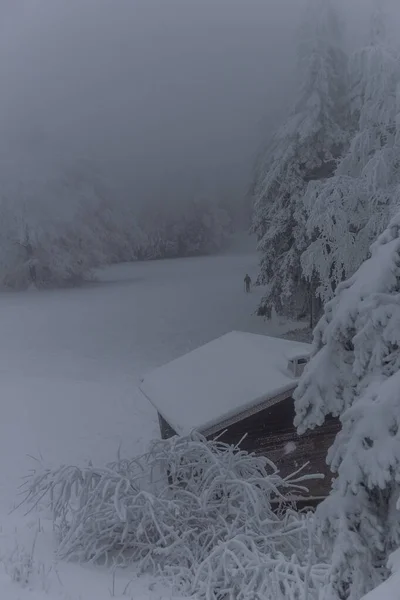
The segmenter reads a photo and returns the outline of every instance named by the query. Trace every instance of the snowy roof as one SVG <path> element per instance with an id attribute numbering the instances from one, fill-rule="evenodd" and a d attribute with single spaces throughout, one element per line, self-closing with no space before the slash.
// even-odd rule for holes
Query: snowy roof
<path id="1" fill-rule="evenodd" d="M 288 369 L 288 360 L 296 356 L 308 356 L 312 347 L 308 344 L 283 339 L 233 331 L 155 370 L 145 377 L 140 387 L 144 394 L 162 416 L 178 434 L 185 435 L 196 429 L 208 434 L 218 430 L 218 425 L 226 426 L 264 407 L 267 401 L 271 401 L 279 396 L 286 397 L 296 386 L 297 380 Z"/>

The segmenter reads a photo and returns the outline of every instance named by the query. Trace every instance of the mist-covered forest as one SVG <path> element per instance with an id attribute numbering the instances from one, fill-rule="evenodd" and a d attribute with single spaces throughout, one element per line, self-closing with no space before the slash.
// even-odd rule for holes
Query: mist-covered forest
<path id="1" fill-rule="evenodd" d="M 0 597 L 5 600 L 105 600 L 111 598 L 231 600 L 399 600 L 400 503 L 400 0 L 151 0 L 4 0 L 0 5 L 0 71 L 3 85 L 0 100 L 0 343 L 2 410 L 0 422 Z M 232 425 L 241 438 L 232 441 Z"/>
<path id="2" fill-rule="evenodd" d="M 296 113 L 303 111 L 312 83 L 306 47 L 302 60 L 298 57 L 299 26 L 306 3 L 285 2 L 270 8 L 254 1 L 248 14 L 238 2 L 233 2 L 228 13 L 216 9 L 206 50 L 203 44 L 203 33 L 208 25 L 209 2 L 188 9 L 181 1 L 168 8 L 161 3 L 156 9 L 140 2 L 113 12 L 108 2 L 86 3 L 80 9 L 81 20 L 75 20 L 75 2 L 46 6 L 39 1 L 4 4 L 3 45 L 8 54 L 4 64 L 4 91 L 1 128 L 1 254 L 0 285 L 11 288 L 42 287 L 76 283 L 89 276 L 94 267 L 124 261 L 206 254 L 221 249 L 232 230 L 248 228 L 252 207 L 253 165 L 272 139 L 277 122 L 283 122 L 288 109 L 297 103 Z M 344 81 L 346 56 L 366 42 L 367 11 L 342 5 L 342 22 L 330 47 L 339 46 L 342 73 L 326 75 L 342 78 L 333 94 L 348 94 L 348 86 L 356 86 L 354 78 L 368 74 L 352 74 L 354 82 Z M 339 128 L 346 130 L 348 137 L 355 133 L 357 110 L 341 97 Z M 267 242 L 260 212 L 269 192 L 256 193 L 256 214 L 253 228 L 265 246 Z M 315 270 L 303 247 L 303 282 L 315 278 Z M 308 313 L 302 303 L 309 292 L 298 289 L 295 313 Z M 337 116 L 310 114 L 316 123 L 302 122 L 305 128 L 319 127 L 317 120 Z M 278 276 L 273 278 L 277 307 L 281 303 Z M 317 216 L 306 215 L 304 229 L 311 229 Z M 351 141 L 341 139 L 334 160 Z M 186 49 L 183 31 L 192 32 L 190 48 Z M 242 45 L 236 43 L 236 30 L 241 25 Z M 313 282 L 312 289 L 326 288 L 327 282 Z M 279 136 L 291 136 L 293 132 L 280 130 Z M 106 31 L 110 42 L 99 43 Z M 338 263 L 332 280 L 337 280 L 340 267 Z M 145 44 L 149 38 L 157 41 L 150 47 Z M 340 133 L 321 130 L 320 135 Z M 297 85 L 303 76 L 303 91 Z M 272 252 L 267 262 L 275 263 Z"/>

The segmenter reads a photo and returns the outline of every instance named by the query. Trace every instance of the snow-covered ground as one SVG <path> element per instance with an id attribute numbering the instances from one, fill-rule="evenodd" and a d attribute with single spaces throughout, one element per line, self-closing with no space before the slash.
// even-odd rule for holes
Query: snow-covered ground
<path id="1" fill-rule="evenodd" d="M 291 326 L 264 321 L 253 315 L 262 290 L 245 295 L 242 281 L 247 271 L 254 279 L 258 268 L 252 240 L 241 240 L 230 251 L 219 256 L 121 265 L 100 271 L 97 282 L 80 289 L 0 295 L 0 363 L 1 385 L 0 454 L 0 598 L 6 600 L 28 599 L 101 600 L 112 597 L 131 598 L 161 598 L 158 588 L 148 589 L 146 579 L 130 581 L 128 573 L 111 574 L 100 569 L 53 563 L 51 536 L 48 525 L 33 514 L 25 517 L 20 509 L 10 515 L 8 510 L 17 501 L 16 490 L 21 478 L 34 464 L 32 457 L 43 457 L 45 462 L 55 465 L 66 462 L 82 464 L 90 459 L 97 464 L 113 460 L 120 444 L 125 455 L 141 454 L 150 439 L 158 434 L 156 415 L 136 390 L 141 374 L 233 329 L 277 335 Z M 33 573 L 26 588 L 12 581 L 17 565 L 28 560 L 35 539 Z"/>

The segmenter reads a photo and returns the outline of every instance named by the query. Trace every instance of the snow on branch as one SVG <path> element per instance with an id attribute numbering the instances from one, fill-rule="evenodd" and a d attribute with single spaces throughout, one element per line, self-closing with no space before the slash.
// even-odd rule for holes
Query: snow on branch
<path id="1" fill-rule="evenodd" d="M 326 305 L 324 315 L 314 333 L 314 355 L 294 394 L 296 414 L 295 423 L 301 433 L 308 429 L 322 424 L 328 415 L 340 417 L 341 429 L 328 453 L 327 462 L 337 475 L 330 496 L 318 508 L 317 517 L 321 523 L 325 539 L 332 552 L 332 564 L 329 586 L 323 600 L 357 600 L 389 575 L 385 566 L 388 556 L 400 546 L 400 515 L 397 504 L 400 496 L 400 400 L 399 396 L 400 376 L 400 214 L 397 214 L 371 247 L 369 259 L 363 263 L 352 277 L 338 286 L 334 298 Z"/>
<path id="2" fill-rule="evenodd" d="M 60 558 L 89 562 L 101 562 L 123 566 L 133 562 L 139 565 L 140 570 L 165 577 L 170 581 L 177 592 L 211 600 L 224 597 L 245 600 L 252 598 L 301 600 L 317 598 L 327 570 L 326 564 L 319 564 L 315 558 L 319 540 L 313 525 L 312 515 L 296 513 L 290 498 L 306 490 L 304 484 L 307 478 L 298 473 L 283 479 L 274 464 L 263 457 L 258 457 L 217 441 L 208 441 L 199 434 L 194 433 L 188 437 L 154 442 L 148 454 L 137 460 L 120 460 L 103 468 L 64 467 L 36 472 L 26 485 L 24 502 L 33 508 L 44 503 L 51 509 L 58 536 L 58 554 Z"/>

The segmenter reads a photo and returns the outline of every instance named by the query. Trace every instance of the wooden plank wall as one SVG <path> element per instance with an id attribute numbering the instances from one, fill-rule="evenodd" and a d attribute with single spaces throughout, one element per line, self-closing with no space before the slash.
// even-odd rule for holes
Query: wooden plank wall
<path id="1" fill-rule="evenodd" d="M 338 419 L 328 418 L 323 426 L 308 432 L 302 436 L 298 436 L 293 423 L 295 414 L 293 398 L 289 398 L 271 407 L 244 419 L 238 423 L 230 426 L 224 434 L 216 433 L 209 438 L 218 436 L 221 441 L 231 444 L 238 444 L 243 437 L 240 447 L 244 450 L 269 457 L 278 467 L 283 477 L 294 472 L 307 463 L 310 463 L 302 470 L 302 474 L 324 474 L 324 479 L 315 479 L 303 484 L 308 487 L 310 496 L 319 498 L 328 495 L 331 486 L 332 474 L 326 464 L 327 452 L 340 428 Z M 160 414 L 159 420 L 162 439 L 167 439 L 177 434 Z"/>
<path id="2" fill-rule="evenodd" d="M 229 427 L 226 432 L 220 438 L 223 442 L 237 444 L 247 434 L 240 447 L 247 451 L 266 456 L 278 466 L 282 475 L 286 476 L 292 473 L 308 462 L 310 463 L 301 473 L 306 474 L 313 474 L 320 473 L 324 475 L 324 480 L 316 479 L 306 483 L 310 495 L 319 497 L 328 495 L 331 486 L 332 474 L 326 464 L 327 452 L 340 428 L 339 420 L 329 418 L 324 425 L 301 436 L 298 435 L 293 424 L 295 414 L 293 398 L 288 398 L 282 402 Z"/>

